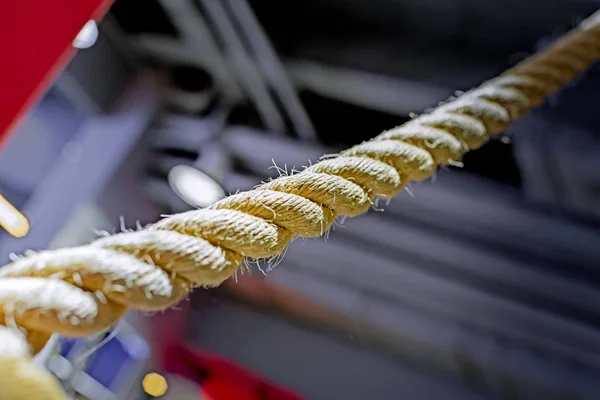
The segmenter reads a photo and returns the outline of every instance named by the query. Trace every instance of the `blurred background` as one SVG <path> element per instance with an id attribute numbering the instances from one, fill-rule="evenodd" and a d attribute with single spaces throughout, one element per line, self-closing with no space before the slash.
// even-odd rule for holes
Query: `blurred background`
<path id="1" fill-rule="evenodd" d="M 151 317 L 132 313 L 110 333 L 79 341 L 58 338 L 40 360 L 59 377 L 73 397 L 97 400 L 144 399 L 162 396 L 141 383 L 150 371 L 166 377 L 168 389 L 162 398 L 259 399 L 597 399 L 600 392 L 600 118 L 596 106 L 600 90 L 600 71 L 595 67 L 542 107 L 510 127 L 507 135 L 466 156 L 463 168 L 443 168 L 432 182 L 413 184 L 405 194 L 363 217 L 341 221 L 326 239 L 295 240 L 284 258 L 258 264 L 216 290 L 198 290 L 177 309 Z M 0 149 L 1 216 L 0 253 L 3 263 L 25 251 L 85 244 L 107 231 L 112 233 L 157 221 L 160 216 L 202 207 L 229 194 L 317 161 L 319 157 L 375 136 L 452 95 L 489 79 L 556 38 L 600 7 L 598 0 L 486 0 L 307 0 L 295 2 L 249 0 L 116 0 L 107 15 L 74 45 L 82 48 Z M 26 216 L 25 237 L 6 221 L 16 210 Z"/>

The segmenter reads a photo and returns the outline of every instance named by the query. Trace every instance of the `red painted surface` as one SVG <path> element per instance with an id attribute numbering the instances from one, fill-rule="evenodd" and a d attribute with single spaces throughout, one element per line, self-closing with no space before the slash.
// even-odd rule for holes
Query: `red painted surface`
<path id="1" fill-rule="evenodd" d="M 196 348 L 189 344 L 181 341 L 165 346 L 163 366 L 166 372 L 182 376 L 200 384 L 202 389 L 199 398 L 204 399 L 206 395 L 212 400 L 308 400 L 304 397 L 286 388 L 277 385 L 236 363 L 219 355 Z"/>
<path id="2" fill-rule="evenodd" d="M 148 338 L 151 342 L 151 346 L 158 362 L 166 373 L 179 375 L 199 384 L 201 388 L 199 399 L 208 400 L 307 400 L 305 397 L 277 384 L 233 361 L 214 353 L 196 347 L 185 341 L 184 336 L 185 325 L 190 311 L 189 303 L 181 302 L 177 309 L 172 309 L 155 315 L 150 318 L 152 337 Z"/>
<path id="3" fill-rule="evenodd" d="M 0 10 L 0 148 L 30 108 L 48 88 L 75 53 L 72 42 L 88 20 L 93 19 L 97 21 L 106 13 L 113 0 L 3 0 Z"/>

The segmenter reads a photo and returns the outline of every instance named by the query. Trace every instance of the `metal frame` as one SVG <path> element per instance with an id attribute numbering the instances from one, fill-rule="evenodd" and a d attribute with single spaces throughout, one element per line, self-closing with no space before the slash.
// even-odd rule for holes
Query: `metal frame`
<path id="1" fill-rule="evenodd" d="M 226 102 L 235 103 L 243 97 L 242 91 L 256 107 L 266 127 L 271 131 L 281 133 L 286 131 L 286 114 L 291 121 L 297 134 L 304 139 L 316 140 L 315 130 L 284 68 L 255 17 L 249 4 L 243 0 L 238 0 L 225 3 L 210 1 L 201 1 L 205 16 L 191 0 L 162 0 L 161 4 L 169 17 L 179 30 L 182 39 L 168 39 L 157 35 L 141 34 L 132 40 L 147 54 L 169 62 L 196 66 L 208 70 L 215 79 L 219 92 L 223 94 Z M 281 112 L 271 91 L 275 93 L 281 102 L 285 115 Z M 247 47 L 244 35 L 249 39 Z M 223 44 L 222 52 L 219 47 L 219 43 Z M 235 27 L 240 26 L 241 32 Z"/>

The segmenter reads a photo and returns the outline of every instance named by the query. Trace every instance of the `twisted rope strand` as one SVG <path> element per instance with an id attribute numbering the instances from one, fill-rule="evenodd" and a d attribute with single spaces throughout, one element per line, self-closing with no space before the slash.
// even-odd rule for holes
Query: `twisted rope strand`
<path id="1" fill-rule="evenodd" d="M 207 208 L 170 216 L 142 230 L 122 233 L 99 239 L 86 246 L 38 253 L 21 258 L 0 269 L 0 325 L 0 372 L 0 399 L 62 399 L 55 381 L 33 365 L 27 343 L 38 351 L 53 332 L 69 336 L 83 336 L 109 328 L 129 308 L 151 311 L 164 309 L 178 302 L 194 288 L 217 286 L 233 275 L 246 257 L 257 259 L 280 255 L 294 236 L 318 237 L 330 228 L 337 216 L 357 216 L 367 211 L 375 199 L 395 197 L 410 180 L 428 180 L 439 165 L 459 163 L 466 151 L 480 147 L 492 136 L 502 132 L 508 124 L 542 102 L 600 58 L 600 29 L 595 25 L 587 29 L 577 28 L 546 50 L 525 60 L 500 76 L 485 83 L 396 128 L 292 175 L 282 177 L 263 184 L 251 191 L 230 196 Z"/>

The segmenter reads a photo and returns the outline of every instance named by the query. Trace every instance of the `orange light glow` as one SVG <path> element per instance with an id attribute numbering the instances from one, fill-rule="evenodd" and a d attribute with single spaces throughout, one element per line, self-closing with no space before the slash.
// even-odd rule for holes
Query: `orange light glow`
<path id="1" fill-rule="evenodd" d="M 18 238 L 25 236 L 29 230 L 29 223 L 26 217 L 18 210 L 4 197 L 0 194 L 0 225 L 11 235 Z"/>

